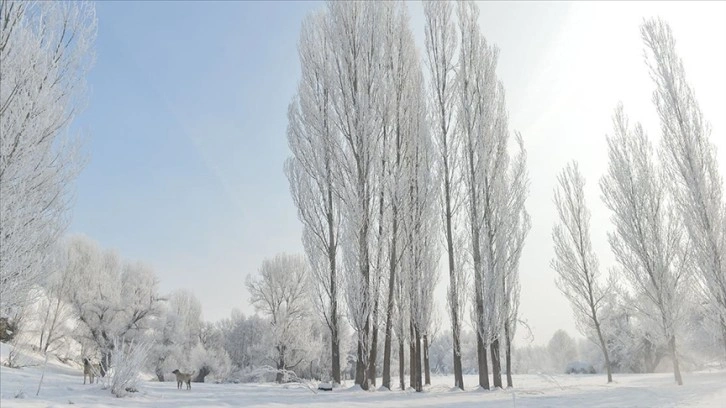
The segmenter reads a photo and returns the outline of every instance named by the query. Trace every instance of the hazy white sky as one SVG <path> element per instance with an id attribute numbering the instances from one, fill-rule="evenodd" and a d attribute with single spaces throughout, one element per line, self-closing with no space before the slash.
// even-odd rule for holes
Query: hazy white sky
<path id="1" fill-rule="evenodd" d="M 107 247 L 115 248 L 125 257 L 147 261 L 157 270 L 162 290 L 190 289 L 202 300 L 205 319 L 215 320 L 228 316 L 233 307 L 252 313 L 244 285 L 246 274 L 255 273 L 262 260 L 282 251 L 301 252 L 300 227 L 282 170 L 283 161 L 289 154 L 285 135 L 287 107 L 299 77 L 296 45 L 301 21 L 307 12 L 325 5 L 313 2 L 231 3 L 151 2 L 100 3 L 98 7 L 99 27 L 97 64 L 88 81 L 92 92 L 87 110 L 79 117 L 75 126 L 89 134 L 90 163 L 80 178 L 71 232 L 83 232 Z M 533 223 L 521 263 L 521 316 L 532 328 L 535 343 L 545 343 L 559 327 L 576 334 L 570 306 L 554 284 L 555 274 L 549 266 L 553 254 L 550 233 L 556 217 L 552 196 L 557 174 L 568 161 L 577 159 L 587 180 L 586 192 L 592 213 L 593 243 L 604 272 L 615 265 L 605 236 L 610 228 L 609 214 L 601 203 L 598 183 L 607 163 L 605 135 L 611 132 L 611 114 L 620 100 L 633 121 L 641 121 L 654 142 L 659 139 L 659 125 L 651 100 L 653 85 L 643 61 L 639 25 L 643 17 L 660 16 L 671 24 L 689 81 L 712 128 L 712 142 L 717 146 L 722 175 L 726 174 L 726 2 L 581 2 L 575 3 L 515 2 L 481 2 L 481 27 L 488 40 L 500 46 L 499 74 L 505 85 L 511 126 L 522 133 L 528 153 L 531 184 L 528 206 Z M 423 44 L 423 19 L 421 3 L 410 2 L 411 22 L 420 48 Z M 446 319 L 444 292 L 446 279 L 442 276 L 438 300 L 441 316 Z"/>

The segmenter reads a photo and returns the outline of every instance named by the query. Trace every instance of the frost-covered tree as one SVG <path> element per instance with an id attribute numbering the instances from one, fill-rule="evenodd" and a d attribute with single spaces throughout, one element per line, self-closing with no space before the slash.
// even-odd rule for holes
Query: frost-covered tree
<path id="1" fill-rule="evenodd" d="M 558 274 L 556 281 L 558 287 L 568 299 L 572 307 L 579 330 L 586 336 L 595 334 L 605 361 L 608 382 L 613 382 L 608 351 L 600 321 L 600 314 L 608 293 L 600 281 L 599 263 L 590 241 L 590 213 L 586 204 L 583 190 L 585 181 L 579 170 L 577 163 L 573 162 L 566 167 L 558 177 L 558 184 L 554 193 L 554 199 L 560 221 L 553 227 L 553 236 L 555 256 L 551 263 L 552 267 Z"/>
<path id="2" fill-rule="evenodd" d="M 516 132 L 516 138 L 519 148 L 519 152 L 513 159 L 507 177 L 508 190 L 504 210 L 501 235 L 505 241 L 502 245 L 503 258 L 502 297 L 501 312 L 503 328 L 507 387 L 513 387 L 512 372 L 512 344 L 519 320 L 520 285 L 519 278 L 519 266 L 525 239 L 531 227 L 531 219 L 525 207 L 525 201 L 528 193 L 529 179 L 527 169 L 527 154 L 520 134 Z"/>
<path id="3" fill-rule="evenodd" d="M 641 34 L 646 47 L 645 51 L 650 74 L 656 85 L 653 98 L 660 120 L 662 137 L 662 157 L 678 210 L 683 220 L 693 252 L 701 291 L 707 300 L 704 314 L 713 316 L 720 326 L 723 345 L 726 350 L 726 204 L 723 197 L 723 180 L 719 172 L 715 149 L 710 140 L 710 128 L 704 119 L 694 92 L 686 80 L 683 64 L 675 49 L 676 42 L 668 24 L 658 19 L 649 19 L 641 27 Z"/>
<path id="4" fill-rule="evenodd" d="M 626 277 L 636 292 L 646 301 L 637 307 L 638 311 L 657 326 L 662 337 L 669 344 L 676 382 L 682 385 L 676 340 L 687 282 L 686 272 L 689 265 L 688 243 L 684 241 L 682 224 L 667 193 L 667 176 L 656 167 L 652 147 L 639 123 L 631 127 L 621 105 L 617 109 L 613 119 L 615 130 L 613 137 L 607 137 L 609 161 L 608 171 L 600 183 L 605 204 L 612 212 L 612 219 L 615 229 L 609 236 L 610 245 Z"/>
<path id="5" fill-rule="evenodd" d="M 272 346 L 275 351 L 275 362 L 278 372 L 276 378 L 276 382 L 283 382 L 283 370 L 294 369 L 302 360 L 301 356 L 303 350 L 305 335 L 309 331 L 305 324 L 309 311 L 307 270 L 308 266 L 304 257 L 298 255 L 278 254 L 274 258 L 264 260 L 259 270 L 259 276 L 253 277 L 248 275 L 246 284 L 251 296 L 251 302 L 257 310 L 268 316 L 273 340 Z"/>
<path id="6" fill-rule="evenodd" d="M 403 171 L 404 199 L 402 209 L 401 226 L 405 250 L 402 254 L 401 276 L 407 293 L 411 331 L 408 341 L 412 344 L 411 365 L 412 369 L 410 373 L 412 386 L 418 391 L 422 391 L 423 383 L 422 377 L 423 371 L 422 363 L 423 351 L 421 342 L 428 334 L 432 324 L 434 301 L 433 292 L 438 281 L 438 242 L 435 231 L 439 228 L 437 221 L 437 186 L 434 181 L 433 172 L 436 154 L 428 132 L 428 127 L 424 117 L 426 110 L 423 99 L 419 98 L 416 102 L 412 101 L 412 108 L 419 120 L 413 120 L 408 131 L 409 139 L 409 146 L 406 150 L 403 159 L 405 164 Z M 414 86 L 419 85 L 419 94 L 423 94 L 423 81 L 419 72 L 412 80 Z"/>
<path id="7" fill-rule="evenodd" d="M 332 60 L 327 28 L 328 21 L 326 13 L 316 13 L 306 18 L 303 23 L 298 47 L 302 73 L 297 94 L 288 111 L 288 142 L 293 155 L 284 166 L 289 181 L 293 199 L 298 209 L 298 215 L 303 224 L 303 244 L 310 263 L 314 302 L 330 332 L 332 368 L 332 380 L 340 384 L 340 339 L 339 335 L 341 314 L 339 306 L 341 280 L 338 262 L 339 235 L 341 222 L 339 197 L 335 185 L 338 164 L 335 139 L 339 136 L 333 119 Z"/>
<path id="8" fill-rule="evenodd" d="M 547 345 L 547 351 L 551 360 L 552 365 L 551 368 L 557 373 L 564 373 L 567 365 L 572 362 L 577 358 L 577 350 L 575 341 L 563 330 L 560 329 L 555 332 Z"/>
<path id="9" fill-rule="evenodd" d="M 148 355 L 147 366 L 156 376 L 159 382 L 165 381 L 165 374 L 170 373 L 175 369 L 181 367 L 182 354 L 179 340 L 182 336 L 179 332 L 178 318 L 168 305 L 168 302 L 162 302 L 159 306 L 159 316 L 151 322 L 151 327 L 150 342 L 151 346 Z"/>
<path id="10" fill-rule="evenodd" d="M 437 172 L 441 185 L 440 201 L 448 262 L 449 283 L 447 299 L 452 327 L 453 351 L 453 359 L 455 386 L 464 389 L 463 379 L 460 341 L 466 279 L 462 267 L 461 244 L 461 234 L 457 232 L 455 227 L 462 197 L 458 188 L 460 181 L 459 167 L 461 166 L 460 149 L 461 142 L 455 126 L 456 84 L 455 58 L 457 53 L 457 42 L 452 3 L 445 1 L 425 1 L 424 6 L 425 26 L 426 62 L 429 78 L 428 94 L 431 130 L 438 156 Z"/>
<path id="11" fill-rule="evenodd" d="M 518 347 L 513 350 L 513 370 L 518 373 L 527 373 L 531 374 L 551 371 L 550 370 L 550 362 L 548 358 L 549 356 L 546 346 L 536 345 L 525 345 L 527 346 Z"/>
<path id="12" fill-rule="evenodd" d="M 491 343 L 493 382 L 494 387 L 501 387 L 500 339 L 504 340 L 508 366 L 511 366 L 511 340 L 515 328 L 518 306 L 518 268 L 522 247 L 530 226 L 529 217 L 524 207 L 527 190 L 526 156 L 521 137 L 516 135 L 521 152 L 513 161 L 507 148 L 510 138 L 503 86 L 496 75 L 498 49 L 487 42 L 478 27 L 478 7 L 472 2 L 460 2 L 458 11 L 461 42 L 458 69 L 458 127 L 463 139 L 464 183 L 466 187 L 466 205 L 469 225 L 470 251 L 474 272 L 474 296 L 473 318 L 477 332 L 477 355 L 480 387 L 489 388 L 485 343 Z M 508 375 L 508 386 L 512 386 L 512 378 Z"/>
<path id="13" fill-rule="evenodd" d="M 0 144 L 0 274 L 0 313 L 4 316 L 24 301 L 33 284 L 39 284 L 45 271 L 41 266 L 66 227 L 69 215 L 68 211 L 72 183 L 81 168 L 78 152 L 79 142 L 68 134 L 69 125 L 82 106 L 85 76 L 93 62 L 93 45 L 96 34 L 95 5 L 85 2 L 33 2 L 2 0 L 0 4 Z"/>
<path id="14" fill-rule="evenodd" d="M 497 183 L 501 180 L 491 180 L 491 170 L 497 171 L 501 178 L 507 163 L 500 163 L 499 168 L 485 168 L 495 152 L 499 159 L 504 151 L 493 136 L 495 125 L 496 101 L 496 78 L 495 73 L 498 51 L 495 47 L 489 46 L 480 31 L 478 23 L 479 9 L 473 2 L 459 2 L 458 17 L 461 42 L 458 69 L 458 105 L 458 129 L 463 139 L 465 198 L 469 229 L 469 254 L 472 260 L 474 282 L 472 319 L 476 328 L 479 386 L 485 389 L 490 389 L 486 346 L 496 322 L 485 320 L 485 296 L 498 296 L 489 290 L 485 295 L 484 282 L 496 277 L 488 272 L 495 272 L 495 262 L 484 265 L 482 246 L 487 223 L 493 223 L 492 213 L 484 214 L 485 208 L 494 209 L 489 197 L 492 193 L 491 182 Z M 485 278 L 485 266 L 489 267 Z M 493 317 L 494 313 L 488 313 L 487 317 Z M 496 289 L 495 285 L 488 289 Z M 486 148 L 492 143 L 491 149 Z M 488 241 L 493 245 L 495 241 Z"/>
<path id="15" fill-rule="evenodd" d="M 175 369 L 187 369 L 193 366 L 188 357 L 195 346 L 199 344 L 201 332 L 203 325 L 201 304 L 194 294 L 186 290 L 177 290 L 167 297 L 165 301 L 160 303 L 157 315 L 152 321 L 150 334 L 152 346 L 149 352 L 149 365 L 153 370 L 159 381 L 164 381 L 165 374 L 169 374 Z"/>
<path id="16" fill-rule="evenodd" d="M 397 301 L 398 285 L 405 278 L 402 274 L 401 263 L 409 249 L 403 219 L 407 214 L 406 200 L 409 192 L 410 178 L 407 174 L 410 170 L 410 152 L 417 143 L 415 139 L 422 137 L 421 131 L 425 130 L 426 108 L 424 101 L 422 72 L 412 32 L 409 26 L 409 18 L 407 9 L 404 3 L 396 3 L 386 23 L 387 46 L 385 71 L 386 97 L 383 104 L 385 153 L 387 160 L 382 180 L 388 203 L 387 224 L 387 233 L 384 239 L 388 240 L 386 251 L 387 265 L 380 265 L 386 269 L 383 274 L 387 281 L 386 287 L 381 291 L 385 298 L 385 328 L 383 370 L 383 386 L 391 390 L 391 371 L 392 341 L 394 333 L 394 316 L 401 314 L 396 312 L 395 307 Z M 399 305 L 399 310 L 408 306 L 408 302 Z"/>
<path id="17" fill-rule="evenodd" d="M 71 278 L 71 290 L 67 299 L 79 324 L 77 336 L 82 343 L 89 341 L 101 357 L 102 375 L 110 368 L 114 339 L 131 341 L 145 335 L 154 319 L 158 315 L 160 302 L 157 292 L 158 282 L 152 270 L 146 265 L 136 262 L 123 262 L 115 251 L 103 250 L 94 242 L 84 236 L 75 236 L 68 239 L 67 267 Z"/>
<path id="18" fill-rule="evenodd" d="M 334 120 L 340 134 L 337 145 L 339 149 L 338 170 L 343 220 L 341 234 L 341 244 L 344 248 L 343 259 L 345 266 L 345 297 L 347 301 L 349 319 L 358 336 L 356 372 L 356 384 L 368 390 L 369 379 L 367 373 L 371 340 L 372 314 L 375 300 L 371 253 L 375 244 L 376 193 L 381 153 L 382 127 L 379 106 L 382 93 L 381 87 L 382 63 L 384 58 L 383 19 L 390 8 L 367 2 L 330 2 L 327 7 L 330 18 L 327 28 L 330 47 L 333 51 L 332 70 Z"/>
<path id="19" fill-rule="evenodd" d="M 199 341 L 204 324 L 202 320 L 202 307 L 200 302 L 196 296 L 191 292 L 187 290 L 178 290 L 173 292 L 168 299 L 168 305 L 170 310 L 170 314 L 175 317 L 176 321 L 177 331 L 179 336 L 176 340 L 181 347 L 183 352 L 188 354 L 192 347 L 194 347 Z"/>
<path id="20" fill-rule="evenodd" d="M 219 328 L 223 336 L 224 348 L 230 357 L 233 365 L 240 375 L 249 372 L 256 367 L 264 365 L 268 347 L 271 342 L 268 322 L 256 314 L 246 318 L 243 314 L 233 309 L 231 318 L 222 320 L 219 324 Z"/>
<path id="21" fill-rule="evenodd" d="M 453 366 L 450 357 L 450 352 L 452 345 L 452 335 L 447 331 L 443 331 L 439 335 L 431 337 L 429 348 L 429 359 L 432 373 L 437 374 L 449 374 L 453 373 Z"/>
<path id="22" fill-rule="evenodd" d="M 620 372 L 653 373 L 663 357 L 667 357 L 669 347 L 658 333 L 658 325 L 654 326 L 652 320 L 641 314 L 638 309 L 649 302 L 642 293 L 636 296 L 631 295 L 622 283 L 629 282 L 622 275 L 621 271 L 615 271 L 609 276 L 609 284 L 611 288 L 611 295 L 607 299 L 600 315 L 604 337 L 608 346 L 610 362 L 613 371 Z M 645 325 L 644 320 L 651 320 Z"/>
<path id="23" fill-rule="evenodd" d="M 221 381 L 226 379 L 229 375 L 231 371 L 232 365 L 230 357 L 224 347 L 224 339 L 222 331 L 212 323 L 203 323 L 200 328 L 196 345 L 192 348 L 190 353 L 188 353 L 189 365 L 196 373 L 193 382 L 205 382 L 205 378 L 210 375 Z"/>

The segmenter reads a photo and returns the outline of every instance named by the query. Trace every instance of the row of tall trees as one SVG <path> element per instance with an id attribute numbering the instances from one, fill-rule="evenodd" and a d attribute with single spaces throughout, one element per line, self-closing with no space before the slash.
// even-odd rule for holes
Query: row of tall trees
<path id="1" fill-rule="evenodd" d="M 289 108 L 288 142 L 293 155 L 284 166 L 303 227 L 303 242 L 310 267 L 316 308 L 331 333 L 332 381 L 340 382 L 340 329 L 344 313 L 357 336 L 356 381 L 364 390 L 376 385 L 379 336 L 384 335 L 382 385 L 390 390 L 393 338 L 399 343 L 399 386 L 405 388 L 403 354 L 408 342 L 410 359 L 411 385 L 419 391 L 429 381 L 427 351 L 433 311 L 433 292 L 438 280 L 439 246 L 443 241 L 448 256 L 449 286 L 448 301 L 452 324 L 455 385 L 463 389 L 460 336 L 468 296 L 473 298 L 472 317 L 477 329 L 480 385 L 489 389 L 487 355 L 491 352 L 494 386 L 502 387 L 500 349 L 504 347 L 507 367 L 511 366 L 511 341 L 516 329 L 519 290 L 518 273 L 519 258 L 530 223 L 524 205 L 527 190 L 526 155 L 518 135 L 519 154 L 512 157 L 504 90 L 496 75 L 497 50 L 479 33 L 477 5 L 471 2 L 452 2 L 424 2 L 426 41 L 425 62 L 421 60 L 411 31 L 405 2 L 375 4 L 358 2 L 331 2 L 303 22 L 299 46 L 302 75 L 298 91 Z M 467 284 L 473 271 L 473 285 Z"/>
<path id="2" fill-rule="evenodd" d="M 714 147 L 709 140 L 710 135 L 693 92 L 686 80 L 682 63 L 675 50 L 675 42 L 670 27 L 660 19 L 644 21 L 641 30 L 650 74 L 656 85 L 653 98 L 661 122 L 661 142 L 657 156 L 649 138 L 640 124 L 631 125 L 621 105 L 617 107 L 613 120 L 614 134 L 607 138 L 609 163 L 607 172 L 600 181 L 603 202 L 612 212 L 613 231 L 607 235 L 618 265 L 614 273 L 625 278 L 631 293 L 636 315 L 646 324 L 654 338 L 647 343 L 667 343 L 676 382 L 682 384 L 677 337 L 683 334 L 687 299 L 693 295 L 703 315 L 713 319 L 726 347 L 726 268 L 723 263 L 726 252 L 726 207 L 722 193 L 723 179 L 719 176 Z M 603 333 L 602 309 L 614 298 L 615 278 L 607 284 L 599 277 L 597 257 L 590 244 L 589 215 L 584 198 L 584 179 L 574 162 L 561 173 L 555 195 L 560 221 L 553 231 L 556 255 L 552 265 L 559 273 L 558 284 L 570 300 L 582 330 L 598 339 L 607 366 L 608 382 L 612 381 L 609 352 Z"/>

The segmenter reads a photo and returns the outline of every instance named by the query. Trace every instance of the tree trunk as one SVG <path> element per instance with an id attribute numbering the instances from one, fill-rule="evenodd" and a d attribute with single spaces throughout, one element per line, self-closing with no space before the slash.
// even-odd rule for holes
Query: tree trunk
<path id="1" fill-rule="evenodd" d="M 672 335 L 669 342 L 670 343 L 671 355 L 673 362 L 674 374 L 675 380 L 678 385 L 683 385 L 682 377 L 681 374 L 677 355 L 676 340 L 675 335 Z"/>
<path id="2" fill-rule="evenodd" d="M 419 330 L 415 328 L 415 361 L 416 359 L 415 367 L 416 371 L 415 375 L 416 383 L 416 388 L 415 386 L 417 392 L 421 392 L 423 388 L 422 385 L 422 377 L 421 362 L 422 358 L 421 351 L 421 338 Z"/>
<path id="3" fill-rule="evenodd" d="M 50 344 L 55 341 L 56 325 L 57 327 L 58 320 L 60 313 L 61 304 L 62 300 L 59 296 L 56 301 L 56 304 L 52 320 L 48 329 L 44 347 L 43 351 L 47 352 Z"/>
<path id="4" fill-rule="evenodd" d="M 464 391 L 463 376 L 462 366 L 461 359 L 461 350 L 459 333 L 453 335 L 453 354 L 454 366 L 455 386 Z"/>
<path id="5" fill-rule="evenodd" d="M 204 366 L 200 368 L 199 372 L 196 376 L 192 381 L 192 382 L 199 383 L 204 383 L 205 381 L 205 377 L 210 374 L 211 371 L 209 367 L 205 366 Z M 276 379 L 276 382 L 281 383 L 282 381 L 282 373 L 278 372 Z M 280 368 L 278 363 L 278 369 Z"/>
<path id="6" fill-rule="evenodd" d="M 472 256 L 474 271 L 475 303 L 477 339 L 477 355 L 479 386 L 485 389 L 489 389 L 488 370 L 486 359 L 486 349 L 479 333 L 485 332 L 483 325 L 484 321 L 483 316 L 484 312 L 483 301 L 483 294 L 482 290 L 483 284 L 481 254 L 478 206 L 478 198 L 476 186 L 476 177 L 474 153 L 474 144 L 471 132 L 467 132 L 467 167 L 468 173 L 467 182 L 469 193 L 470 212 L 471 242 Z"/>
<path id="7" fill-rule="evenodd" d="M 363 362 L 363 346 L 361 341 L 359 338 L 357 349 L 357 357 L 355 373 L 355 384 L 360 385 L 362 389 L 367 390 L 367 382 L 365 379 L 365 366 Z"/>
<path id="8" fill-rule="evenodd" d="M 405 348 L 403 340 L 399 340 L 399 373 L 400 389 L 405 391 Z"/>
<path id="9" fill-rule="evenodd" d="M 363 390 L 369 390 L 369 382 L 367 378 L 367 370 L 366 363 L 368 355 L 367 344 L 370 331 L 370 312 L 366 315 L 362 336 L 358 339 L 358 344 L 356 368 L 356 376 L 355 383 L 361 386 Z M 367 244 L 368 230 L 367 221 L 364 221 L 359 242 L 359 246 L 361 254 L 361 273 L 364 282 L 363 293 L 368 294 L 370 283 L 370 270 L 368 248 Z M 369 304 L 370 299 L 366 298 L 366 304 Z M 366 207 L 364 212 L 367 214 L 367 205 L 363 206 Z"/>
<path id="10" fill-rule="evenodd" d="M 504 326 L 505 332 L 505 347 L 506 369 L 506 373 L 507 387 L 509 388 L 513 387 L 512 373 L 511 354 L 511 339 L 510 326 L 509 321 L 506 321 Z"/>
<path id="11" fill-rule="evenodd" d="M 159 382 L 164 382 L 165 380 L 165 376 L 163 371 L 161 367 L 156 367 L 155 371 L 155 375 L 156 375 Z"/>
<path id="12" fill-rule="evenodd" d="M 463 390 L 464 389 L 461 359 L 460 332 L 458 310 L 458 303 L 459 301 L 455 268 L 454 249 L 453 241 L 452 224 L 453 213 L 451 203 L 451 182 L 449 179 L 449 168 L 448 159 L 445 154 L 444 161 L 444 184 L 445 204 L 446 234 L 450 282 L 450 300 L 453 344 L 453 355 L 455 386 Z"/>
<path id="13" fill-rule="evenodd" d="M 499 344 L 499 340 L 495 339 L 491 344 L 490 348 L 491 350 L 492 367 L 493 385 L 496 388 L 502 388 L 501 368 L 500 357 Z"/>
<path id="14" fill-rule="evenodd" d="M 382 386 L 390 390 L 391 388 L 391 370 L 390 363 L 392 350 L 391 337 L 392 334 L 391 331 L 392 320 L 389 312 L 387 312 L 385 333 L 384 346 L 383 368 L 382 379 Z"/>
<path id="15" fill-rule="evenodd" d="M 101 377 L 105 377 L 111 365 L 111 353 L 112 353 L 110 349 L 106 349 L 108 350 L 103 351 L 100 365 L 100 371 Z"/>
<path id="16" fill-rule="evenodd" d="M 38 349 L 39 350 L 44 350 L 43 345 L 43 341 L 45 337 L 45 329 L 48 323 L 48 321 L 50 317 L 50 310 L 51 300 L 49 299 L 48 303 L 48 307 L 46 311 L 45 317 L 43 323 L 41 327 L 40 338 Z M 45 350 L 47 350 L 47 341 L 46 344 Z"/>
<path id="17" fill-rule="evenodd" d="M 375 387 L 376 383 L 376 367 L 377 353 L 378 331 L 378 326 L 375 322 L 377 316 L 374 318 L 374 322 L 372 332 L 371 350 L 370 351 L 368 363 L 368 379 L 370 384 Z M 374 316 L 378 314 L 374 312 Z M 376 304 L 378 303 L 376 300 Z"/>
<path id="18" fill-rule="evenodd" d="M 596 330 L 604 356 L 605 360 L 605 364 L 607 373 L 607 382 L 610 383 L 612 382 L 611 366 L 610 365 L 609 355 L 599 323 L 594 314 L 593 316 Z"/>
<path id="19" fill-rule="evenodd" d="M 391 356 L 392 318 L 394 303 L 395 277 L 397 250 L 396 244 L 397 228 L 397 209 L 395 204 L 393 208 L 392 235 L 389 266 L 390 272 L 388 286 L 388 301 L 386 307 L 386 321 L 384 347 L 383 372 L 382 385 L 390 390 L 391 388 L 390 362 Z"/>
<path id="20" fill-rule="evenodd" d="M 278 358 L 276 380 L 277 383 L 282 383 L 283 378 L 283 374 L 281 370 L 285 370 L 285 350 L 284 346 L 278 346 L 278 351 L 279 353 Z M 201 375 L 205 367 L 201 367 L 199 374 Z"/>
<path id="21" fill-rule="evenodd" d="M 369 185 L 364 173 L 360 171 L 361 164 L 359 158 L 358 165 L 358 196 L 362 201 L 362 211 L 363 217 L 358 237 L 359 263 L 360 272 L 363 282 L 363 287 L 361 289 L 365 295 L 364 304 L 365 308 L 370 308 L 370 257 L 368 245 L 369 243 L 369 200 L 370 194 L 366 191 Z M 363 330 L 363 334 L 359 333 L 359 337 L 357 354 L 358 360 L 356 364 L 356 384 L 360 385 L 363 390 L 369 390 L 369 382 L 367 378 L 367 372 L 365 363 L 368 359 L 368 337 L 370 333 L 371 318 L 370 311 L 366 310 L 365 323 Z"/>
<path id="22" fill-rule="evenodd" d="M 338 336 L 337 330 L 331 333 L 332 351 L 332 371 L 333 381 L 336 385 L 341 383 L 341 377 L 340 354 L 339 350 L 340 348 L 340 342 Z"/>
<path id="23" fill-rule="evenodd" d="M 423 356 L 424 360 L 425 378 L 425 385 L 431 385 L 430 369 L 429 360 L 429 354 L 428 335 L 424 334 L 423 337 Z"/>
<path id="24" fill-rule="evenodd" d="M 155 375 L 156 375 L 159 382 L 163 382 L 165 381 L 165 377 L 164 372 L 162 367 L 166 357 L 160 357 L 156 359 L 158 360 L 157 361 L 155 369 Z"/>
<path id="25" fill-rule="evenodd" d="M 43 342 L 44 338 L 45 330 L 44 328 L 41 328 L 40 339 L 38 348 L 39 350 L 43 350 Z M 47 350 L 47 347 L 46 348 Z"/>
<path id="26" fill-rule="evenodd" d="M 415 389 L 416 385 L 416 356 L 415 337 L 415 333 L 412 322 L 410 325 L 410 329 L 409 352 L 409 379 L 410 387 Z"/>
<path id="27" fill-rule="evenodd" d="M 489 391 L 490 387 L 488 373 L 488 366 L 486 345 L 481 336 L 478 330 L 476 335 L 477 339 L 477 358 L 478 366 L 479 386 Z"/>
<path id="28" fill-rule="evenodd" d="M 327 215 L 329 240 L 328 255 L 330 270 L 331 322 L 331 343 L 332 365 L 332 372 L 333 382 L 337 384 L 341 384 L 340 351 L 340 343 L 338 329 L 338 314 L 337 310 L 338 306 L 337 291 L 337 244 L 335 240 L 334 224 L 332 198 L 332 188 L 328 188 L 328 200 L 329 206 Z M 329 187 L 331 183 L 330 178 L 330 170 L 328 165 L 327 172 Z"/>

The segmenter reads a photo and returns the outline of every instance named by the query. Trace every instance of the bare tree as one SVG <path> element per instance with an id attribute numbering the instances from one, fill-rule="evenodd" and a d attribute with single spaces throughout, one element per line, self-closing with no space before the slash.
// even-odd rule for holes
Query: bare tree
<path id="1" fill-rule="evenodd" d="M 461 322 L 464 303 L 462 287 L 465 281 L 460 259 L 455 250 L 459 240 L 455 225 L 461 200 L 458 188 L 460 173 L 460 138 L 455 128 L 455 100 L 456 84 L 455 57 L 457 49 L 457 43 L 451 3 L 443 1 L 425 1 L 424 6 L 426 46 L 426 63 L 429 73 L 429 97 L 432 133 L 439 158 L 437 172 L 441 182 L 441 207 L 448 260 L 449 284 L 447 297 L 452 326 L 454 374 L 456 387 L 464 389 L 461 359 Z"/>
<path id="2" fill-rule="evenodd" d="M 327 16 L 322 12 L 307 18 L 303 23 L 299 47 L 302 76 L 296 99 L 291 103 L 288 114 L 288 142 L 293 155 L 284 166 L 289 181 L 293 199 L 298 209 L 298 215 L 304 226 L 303 242 L 311 267 L 315 301 L 330 332 L 332 371 L 332 378 L 335 383 L 341 383 L 340 367 L 339 306 L 340 275 L 338 265 L 338 255 L 340 224 L 340 201 L 335 187 L 337 158 L 335 139 L 338 135 L 333 119 L 331 71 L 332 63 L 326 28 Z"/>
<path id="3" fill-rule="evenodd" d="M 277 369 L 276 382 L 282 382 L 284 371 L 295 368 L 302 360 L 296 347 L 297 340 L 306 329 L 304 322 L 309 313 L 307 298 L 308 285 L 307 272 L 308 266 L 303 256 L 280 254 L 271 259 L 264 260 L 260 268 L 258 278 L 253 278 L 248 275 L 246 284 L 251 296 L 250 300 L 257 310 L 262 312 L 270 318 L 274 346 L 277 353 L 276 359 Z"/>
<path id="4" fill-rule="evenodd" d="M 608 138 L 609 165 L 607 174 L 600 183 L 605 204 L 613 212 L 612 219 L 616 230 L 608 235 L 613 252 L 634 289 L 647 300 L 647 304 L 636 306 L 640 313 L 657 325 L 664 340 L 669 344 L 676 382 L 682 384 L 676 345 L 676 336 L 686 280 L 684 276 L 688 265 L 688 255 L 682 232 L 682 225 L 667 194 L 667 176 L 658 170 L 653 160 L 653 150 L 642 127 L 638 124 L 631 128 L 620 104 L 614 116 L 615 135 Z"/>
<path id="5" fill-rule="evenodd" d="M 595 333 L 605 360 L 608 382 L 612 382 L 610 362 L 607 346 L 604 339 L 599 316 L 607 294 L 607 289 L 602 287 L 599 281 L 599 264 L 590 240 L 590 213 L 586 205 L 583 188 L 585 181 L 580 172 L 577 163 L 573 162 L 566 167 L 558 177 L 558 186 L 555 190 L 554 197 L 560 221 L 553 228 L 553 236 L 555 256 L 551 264 L 553 269 L 558 273 L 557 286 L 570 301 L 579 330 L 586 335 Z"/>
<path id="6" fill-rule="evenodd" d="M 0 5 L 0 123 L 0 246 L 0 310 L 4 314 L 24 301 L 32 285 L 38 283 L 44 273 L 41 266 L 68 224 L 68 211 L 72 183 L 81 168 L 78 158 L 78 141 L 68 135 L 68 128 L 81 106 L 84 93 L 84 79 L 93 62 L 92 48 L 96 33 L 95 5 L 84 2 L 32 2 L 1 0 Z"/>
<path id="7" fill-rule="evenodd" d="M 715 149 L 710 140 L 710 129 L 704 119 L 694 92 L 686 80 L 683 64 L 675 49 L 675 40 L 668 24 L 658 19 L 649 19 L 641 27 L 641 34 L 646 47 L 645 54 L 651 77 L 657 86 L 652 96 L 660 119 L 662 136 L 662 157 L 673 191 L 678 210 L 682 218 L 691 243 L 702 290 L 709 306 L 706 315 L 714 316 L 721 328 L 723 344 L 726 350 L 726 204 L 723 198 L 723 180 L 719 172 Z"/>

